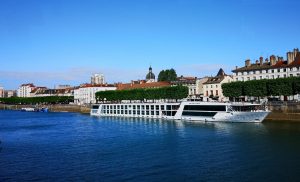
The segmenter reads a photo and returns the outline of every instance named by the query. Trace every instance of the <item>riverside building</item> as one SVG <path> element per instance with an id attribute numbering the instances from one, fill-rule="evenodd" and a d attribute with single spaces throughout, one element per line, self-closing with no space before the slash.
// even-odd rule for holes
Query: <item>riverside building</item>
<path id="1" fill-rule="evenodd" d="M 95 96 L 96 92 L 103 91 L 112 90 L 116 90 L 116 89 L 115 85 L 103 84 L 91 85 L 93 84 L 84 84 L 74 90 L 74 103 L 80 105 L 96 103 L 96 98 Z"/>
<path id="2" fill-rule="evenodd" d="M 27 84 L 23 84 L 18 88 L 17 92 L 17 96 L 20 97 L 31 97 L 31 91 L 35 89 L 36 87 L 33 83 L 29 83 Z"/>
<path id="3" fill-rule="evenodd" d="M 229 99 L 225 97 L 224 97 L 221 85 L 224 83 L 229 83 L 233 81 L 233 80 L 232 76 L 225 74 L 224 70 L 221 68 L 215 77 L 211 77 L 207 78 L 207 81 L 203 83 L 203 88 L 204 96 L 212 98 L 219 101 L 226 101 Z"/>
<path id="4" fill-rule="evenodd" d="M 245 62 L 245 66 L 239 68 L 237 67 L 232 71 L 233 73 L 234 81 L 247 81 L 252 80 L 271 79 L 291 77 L 300 76 L 300 56 L 299 49 L 295 49 L 291 52 L 287 52 L 287 59 L 285 60 L 281 57 L 277 57 L 273 55 L 268 59 L 267 57 L 264 61 L 264 57 L 260 57 L 259 60 L 256 60 L 255 63 L 251 63 L 251 59 L 247 59 Z"/>
<path id="5" fill-rule="evenodd" d="M 176 78 L 176 81 L 171 81 L 171 84 L 174 86 L 180 85 L 185 86 L 189 87 L 188 88 L 189 94 L 188 92 L 189 96 L 190 97 L 194 97 L 197 93 L 197 87 L 196 85 L 197 77 L 184 77 L 182 74 L 181 76 Z"/>
<path id="6" fill-rule="evenodd" d="M 94 74 L 91 78 L 91 84 L 95 85 L 100 84 L 105 84 L 105 78 L 103 74 Z"/>
<path id="7" fill-rule="evenodd" d="M 274 56 L 276 55 L 271 55 L 269 59 L 261 57 L 252 64 L 250 59 L 245 60 L 245 66 L 240 68 L 236 67 L 232 72 L 233 72 L 234 81 L 248 81 L 252 80 L 271 79 L 281 78 L 294 77 L 300 77 L 300 53 L 298 48 L 296 48 L 291 51 L 286 53 L 286 60 L 282 57 Z M 299 93 L 298 95 L 290 96 L 289 97 L 285 96 L 274 96 L 274 99 L 279 100 L 300 100 Z M 247 96 L 245 99 L 247 100 Z M 249 98 L 252 99 L 254 98 Z"/>
<path id="8" fill-rule="evenodd" d="M 4 89 L 1 85 L 0 88 L 0 98 L 4 97 Z"/>
<path id="9" fill-rule="evenodd" d="M 14 97 L 18 94 L 16 94 L 16 90 L 5 90 L 4 93 L 4 97 L 7 98 Z"/>

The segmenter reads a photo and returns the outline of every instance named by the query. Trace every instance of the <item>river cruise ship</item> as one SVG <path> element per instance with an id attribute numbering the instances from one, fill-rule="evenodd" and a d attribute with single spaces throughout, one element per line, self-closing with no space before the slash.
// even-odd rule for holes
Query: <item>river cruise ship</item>
<path id="1" fill-rule="evenodd" d="M 229 103 L 213 102 L 191 101 L 181 101 L 183 102 L 170 103 L 166 102 L 152 103 L 109 103 L 97 104 L 93 105 L 90 114 L 93 116 L 105 116 L 128 117 L 148 118 L 165 119 L 178 120 L 199 121 L 212 122 L 216 121 L 221 122 L 262 122 L 269 113 L 269 112 L 265 106 L 260 104 L 242 103 Z"/>

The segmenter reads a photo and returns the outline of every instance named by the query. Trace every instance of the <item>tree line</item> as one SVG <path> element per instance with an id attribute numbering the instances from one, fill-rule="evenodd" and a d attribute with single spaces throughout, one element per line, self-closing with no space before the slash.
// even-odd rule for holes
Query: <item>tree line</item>
<path id="1" fill-rule="evenodd" d="M 288 78 L 267 79 L 259 80 L 254 80 L 243 82 L 240 81 L 236 82 L 226 83 L 222 84 L 222 88 L 224 96 L 228 97 L 235 98 L 243 96 L 266 97 L 267 96 L 288 96 L 295 95 L 300 93 L 300 78 L 298 77 L 290 77 Z"/>
<path id="2" fill-rule="evenodd" d="M 158 76 L 158 81 L 175 81 L 177 77 L 177 75 L 176 71 L 172 68 L 170 69 L 168 69 L 160 71 L 159 75 Z"/>
<path id="3" fill-rule="evenodd" d="M 146 99 L 146 100 L 150 100 L 171 99 L 179 99 L 186 98 L 188 95 L 188 88 L 184 86 L 176 86 L 172 87 L 164 87 L 158 88 L 138 89 L 123 90 L 105 91 L 101 91 L 96 93 L 96 97 L 97 101 L 102 101 L 100 102 L 107 101 L 111 101 L 132 100 L 138 100 L 142 101 Z"/>
<path id="4" fill-rule="evenodd" d="M 0 103 L 9 104 L 33 104 L 31 105 L 40 104 L 67 104 L 71 102 L 74 102 L 74 97 L 72 96 L 49 96 L 45 97 L 16 97 L 4 98 L 0 98 Z"/>

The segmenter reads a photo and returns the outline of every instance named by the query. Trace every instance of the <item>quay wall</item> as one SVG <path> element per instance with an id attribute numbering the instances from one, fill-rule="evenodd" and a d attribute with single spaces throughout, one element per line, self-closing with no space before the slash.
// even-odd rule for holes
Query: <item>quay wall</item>
<path id="1" fill-rule="evenodd" d="M 268 106 L 269 110 L 273 111 L 266 117 L 265 121 L 291 121 L 300 122 L 300 103 L 298 102 L 292 102 L 290 103 L 286 102 L 279 102 L 275 103 L 269 103 Z"/>
<path id="2" fill-rule="evenodd" d="M 90 107 L 85 106 L 71 105 L 66 104 L 64 105 L 59 104 L 55 105 L 49 105 L 43 106 L 48 108 L 50 112 L 76 112 L 80 113 L 89 114 L 90 112 Z M 35 105 L 14 105 L 0 104 L 0 109 L 11 110 L 20 110 L 21 108 L 28 107 L 35 107 Z M 41 105 L 40 107 L 42 107 Z"/>

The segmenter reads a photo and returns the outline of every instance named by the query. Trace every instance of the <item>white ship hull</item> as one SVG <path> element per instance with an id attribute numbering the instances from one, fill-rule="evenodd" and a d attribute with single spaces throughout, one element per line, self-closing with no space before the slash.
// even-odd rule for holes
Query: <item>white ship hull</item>
<path id="1" fill-rule="evenodd" d="M 107 104 L 102 104 L 94 105 L 91 111 L 91 116 L 108 116 L 125 117 L 148 118 L 164 119 L 177 120 L 196 121 L 215 122 L 262 122 L 269 113 L 266 109 L 256 104 L 233 104 L 229 103 L 207 102 L 181 102 L 179 103 L 129 103 Z"/>

